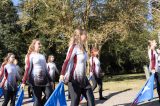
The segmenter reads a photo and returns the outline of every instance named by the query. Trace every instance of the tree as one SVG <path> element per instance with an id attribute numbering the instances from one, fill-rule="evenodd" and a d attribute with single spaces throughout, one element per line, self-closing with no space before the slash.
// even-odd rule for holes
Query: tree
<path id="1" fill-rule="evenodd" d="M 107 71 L 107 69 L 111 67 L 112 68 L 108 71 L 114 70 L 117 74 L 127 70 L 127 72 L 130 72 L 135 69 L 142 72 L 142 68 L 144 64 L 146 64 L 148 60 L 146 56 L 147 52 L 147 43 L 149 38 L 149 34 L 146 29 L 144 25 L 147 21 L 145 17 L 147 13 L 147 11 L 146 2 L 144 2 L 137 0 L 132 1 L 130 0 L 119 0 L 121 1 L 114 0 L 110 0 L 105 3 L 99 3 L 94 7 L 93 8 L 94 12 L 93 10 L 94 15 L 90 17 L 89 24 L 91 31 L 92 35 L 90 38 L 90 43 L 95 43 L 94 45 L 99 47 L 101 50 L 101 58 L 103 69 Z M 138 41 L 135 39 L 139 39 Z"/>
<path id="2" fill-rule="evenodd" d="M 16 23 L 19 19 L 19 16 L 18 16 L 16 7 L 14 6 L 11 0 L 2 0 L 4 1 L 0 1 L 0 44 L 1 42 L 0 49 L 0 57 L 1 61 L 0 59 L 1 62 L 3 58 L 8 52 L 12 52 L 15 53 L 16 57 L 22 61 L 23 61 L 22 59 L 22 55 L 20 54 L 23 54 L 25 50 L 24 47 L 25 49 L 25 45 L 24 43 L 26 42 L 23 42 L 23 38 L 20 36 L 22 31 L 21 30 L 21 26 L 20 26 Z"/>
<path id="3" fill-rule="evenodd" d="M 148 39 L 148 34 L 144 24 L 148 23 L 145 17 L 147 13 L 147 6 L 146 8 L 147 1 L 131 0 L 71 0 L 35 0 L 27 1 L 23 0 L 21 6 L 21 16 L 19 24 L 23 26 L 23 36 L 28 39 L 25 42 L 29 43 L 31 39 L 38 37 L 43 40 L 45 54 L 55 53 L 59 53 L 59 58 L 63 61 L 67 46 L 67 43 L 72 34 L 73 30 L 77 27 L 80 26 L 88 30 L 88 34 L 89 42 L 87 42 L 87 46 L 98 46 L 101 50 L 101 55 L 103 58 L 106 54 L 104 53 L 111 53 L 106 55 L 116 58 L 111 63 L 116 64 L 115 68 L 120 69 L 125 69 L 126 65 L 130 65 L 130 69 L 133 69 L 139 63 L 137 67 L 141 67 L 145 63 L 147 62 L 146 58 L 144 57 L 146 52 L 146 43 Z M 139 43 L 136 39 L 140 39 L 143 43 Z M 112 50 L 112 52 L 107 52 L 108 49 Z M 103 49 L 107 46 L 110 46 L 106 49 Z M 142 60 L 138 61 L 141 57 L 142 56 Z M 133 41 L 137 41 L 135 45 Z M 111 41 L 111 44 L 107 43 Z M 126 58 L 125 56 L 128 52 L 127 56 Z M 124 46 L 128 45 L 129 47 Z"/>

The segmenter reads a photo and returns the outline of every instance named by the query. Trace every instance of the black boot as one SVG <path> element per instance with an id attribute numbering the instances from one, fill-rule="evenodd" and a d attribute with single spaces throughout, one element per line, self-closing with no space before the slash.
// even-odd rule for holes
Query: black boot
<path id="1" fill-rule="evenodd" d="M 101 97 L 100 96 L 99 100 L 107 100 L 107 98 Z"/>

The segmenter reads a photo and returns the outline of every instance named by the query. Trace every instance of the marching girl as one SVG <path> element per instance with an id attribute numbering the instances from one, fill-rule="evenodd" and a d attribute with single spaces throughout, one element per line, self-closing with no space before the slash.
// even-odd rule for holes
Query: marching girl
<path id="1" fill-rule="evenodd" d="M 99 50 L 95 48 L 92 48 L 91 55 L 91 57 L 89 61 L 90 63 L 90 77 L 92 77 L 92 80 L 91 80 L 93 84 L 92 88 L 93 92 L 97 86 L 98 83 L 99 89 L 99 98 L 100 100 L 104 100 L 107 99 L 103 97 L 102 94 L 102 84 L 101 71 L 100 62 L 98 58 L 97 57 L 99 53 Z"/>
<path id="2" fill-rule="evenodd" d="M 17 66 L 16 67 L 21 78 L 22 74 L 22 71 L 19 65 L 18 64 L 18 60 L 16 59 L 15 58 L 13 63 Z"/>
<path id="3" fill-rule="evenodd" d="M 3 86 L 4 92 L 4 101 L 2 105 L 3 106 L 7 106 L 8 103 L 11 99 L 10 106 L 15 106 L 16 95 L 17 89 L 18 91 L 17 85 L 18 87 L 17 81 L 20 80 L 20 76 L 17 69 L 15 64 L 13 63 L 15 58 L 15 55 L 12 53 L 8 53 L 8 54 L 4 60 L 3 65 L 4 66 L 1 71 L 5 72 L 4 73 L 3 75 L 4 75 L 3 79 L 0 85 L 2 88 Z"/>
<path id="4" fill-rule="evenodd" d="M 44 55 L 40 53 L 41 45 L 41 44 L 40 40 L 36 39 L 34 39 L 29 47 L 28 52 L 25 58 L 25 74 L 24 74 L 22 83 L 21 87 L 24 88 L 27 78 L 29 82 L 32 88 L 32 89 L 34 96 L 34 106 L 43 106 L 45 102 L 42 100 L 42 92 L 46 93 L 45 94 L 45 101 L 48 99 L 52 92 L 52 86 L 51 88 L 52 81 L 49 75 L 47 67 L 46 60 Z"/>
<path id="5" fill-rule="evenodd" d="M 87 34 L 85 30 L 80 29 L 76 29 L 74 32 L 73 36 L 70 41 L 69 46 L 69 47 L 66 58 L 63 64 L 61 73 L 60 77 L 60 81 L 68 82 L 68 87 L 71 99 L 71 106 L 78 106 L 80 101 L 80 98 L 81 94 L 86 98 L 88 106 L 93 106 L 95 105 L 94 101 L 94 97 L 92 89 L 90 84 L 86 76 L 86 70 L 87 54 L 84 47 L 85 42 L 87 39 Z"/>
<path id="6" fill-rule="evenodd" d="M 53 55 L 49 55 L 48 57 L 48 61 L 47 65 L 50 77 L 51 77 L 53 84 L 54 82 L 53 89 L 55 89 L 55 80 L 56 74 L 59 74 L 59 72 L 57 68 L 55 63 L 54 62 L 55 57 Z"/>
<path id="7" fill-rule="evenodd" d="M 160 76 L 160 66 L 158 64 L 158 56 L 157 52 L 155 48 L 156 48 L 157 44 L 155 40 L 150 40 L 149 43 L 148 50 L 148 54 L 150 62 L 150 66 L 149 64 L 151 72 L 154 73 L 155 73 L 155 78 L 157 86 L 157 91 L 159 99 L 159 103 L 160 101 L 160 80 L 159 82 Z"/>

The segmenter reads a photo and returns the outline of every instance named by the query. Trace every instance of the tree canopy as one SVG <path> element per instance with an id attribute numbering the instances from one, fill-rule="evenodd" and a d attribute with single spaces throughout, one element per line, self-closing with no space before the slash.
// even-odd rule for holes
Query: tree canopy
<path id="1" fill-rule="evenodd" d="M 147 0 L 20 0 L 19 6 L 14 6 L 11 0 L 4 0 L 0 2 L 0 56 L 1 62 L 5 54 L 9 52 L 14 52 L 20 61 L 23 67 L 24 61 L 24 56 L 32 39 L 37 38 L 41 39 L 43 46 L 43 52 L 46 56 L 50 54 L 54 54 L 57 60 L 56 61 L 60 69 L 65 58 L 66 50 L 69 40 L 75 28 L 81 27 L 87 30 L 88 34 L 88 42 L 85 44 L 89 53 L 91 46 L 97 46 L 100 50 L 100 58 L 102 65 L 103 70 L 107 73 L 112 73 L 117 74 L 121 73 L 142 72 L 143 65 L 148 64 L 147 50 L 148 40 L 154 36 L 156 39 L 158 33 L 160 29 L 159 25 L 160 21 L 159 15 L 160 9 L 160 3 L 157 1 L 152 2 L 152 10 L 153 20 L 148 22 L 146 16 L 148 12 Z M 152 25 L 154 30 L 151 32 L 147 30 L 148 23 Z"/>

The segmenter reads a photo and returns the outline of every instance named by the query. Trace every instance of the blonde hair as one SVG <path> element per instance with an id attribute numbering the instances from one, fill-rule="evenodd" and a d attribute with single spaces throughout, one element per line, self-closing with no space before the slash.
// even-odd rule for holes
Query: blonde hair
<path id="1" fill-rule="evenodd" d="M 32 51 L 33 52 L 35 48 L 34 46 L 37 41 L 41 41 L 38 39 L 33 39 L 28 49 L 28 51 L 27 55 L 30 55 Z"/>
<path id="2" fill-rule="evenodd" d="M 82 41 L 81 40 L 81 35 L 85 34 L 86 36 L 87 34 L 87 33 L 84 29 L 78 28 L 77 30 L 76 28 L 73 34 L 73 35 L 70 40 L 69 45 L 70 46 L 74 44 L 78 45 L 79 47 L 80 45 L 80 49 L 84 51 L 84 47 L 82 46 L 84 46 Z"/>
<path id="3" fill-rule="evenodd" d="M 152 43 L 157 41 L 153 39 L 154 40 L 149 40 L 148 43 L 148 49 L 151 49 Z"/>
<path id="4" fill-rule="evenodd" d="M 5 56 L 4 60 L 2 64 L 3 66 L 6 65 L 10 57 L 13 55 L 16 56 L 12 53 L 8 53 L 6 57 Z"/>

